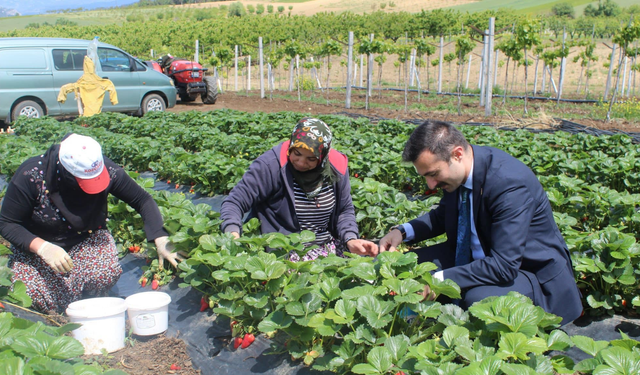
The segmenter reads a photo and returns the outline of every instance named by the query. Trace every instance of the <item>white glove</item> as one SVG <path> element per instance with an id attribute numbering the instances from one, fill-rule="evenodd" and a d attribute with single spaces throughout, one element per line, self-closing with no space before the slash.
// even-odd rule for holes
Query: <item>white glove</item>
<path id="1" fill-rule="evenodd" d="M 164 263 L 165 258 L 171 263 L 173 267 L 177 267 L 177 260 L 182 261 L 186 255 L 184 252 L 173 252 L 175 248 L 173 244 L 168 240 L 168 236 L 163 236 L 155 239 L 154 241 L 156 245 L 158 254 L 159 264 L 161 267 Z"/>
<path id="2" fill-rule="evenodd" d="M 37 251 L 37 255 L 41 257 L 54 271 L 61 273 L 65 273 L 70 271 L 73 267 L 73 262 L 67 252 L 62 248 L 49 242 L 45 241 L 40 246 Z"/>

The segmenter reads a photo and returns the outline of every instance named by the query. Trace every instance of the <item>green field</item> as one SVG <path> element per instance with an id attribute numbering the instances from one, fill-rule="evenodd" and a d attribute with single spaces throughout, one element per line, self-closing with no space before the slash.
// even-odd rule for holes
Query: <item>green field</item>
<path id="1" fill-rule="evenodd" d="M 474 3 L 449 7 L 452 9 L 456 9 L 461 11 L 474 12 L 489 10 L 496 10 L 500 8 L 510 8 L 522 13 L 533 14 L 540 14 L 549 13 L 554 5 L 562 3 L 568 3 L 574 6 L 576 16 L 581 16 L 584 9 L 588 4 L 597 5 L 598 1 L 588 0 L 481 0 Z M 622 8 L 638 4 L 638 0 L 616 0 L 615 2 Z"/>

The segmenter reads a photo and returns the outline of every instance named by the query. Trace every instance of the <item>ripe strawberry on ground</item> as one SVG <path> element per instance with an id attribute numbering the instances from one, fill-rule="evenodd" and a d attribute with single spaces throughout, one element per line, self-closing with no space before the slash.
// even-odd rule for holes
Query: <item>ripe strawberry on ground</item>
<path id="1" fill-rule="evenodd" d="M 153 280 L 151 284 L 153 290 L 154 290 L 158 289 L 159 283 L 158 285 L 158 280 Z"/>
<path id="2" fill-rule="evenodd" d="M 233 343 L 234 349 L 238 349 L 242 344 L 243 342 L 243 338 L 241 337 L 236 337 L 234 340 L 234 345 Z"/>
<path id="3" fill-rule="evenodd" d="M 173 363 L 170 367 L 170 370 L 175 370 L 173 371 L 180 370 L 181 370 L 181 367 L 174 363 L 174 365 Z"/>
<path id="4" fill-rule="evenodd" d="M 144 288 L 146 285 L 148 281 L 149 280 L 145 277 L 142 277 L 140 280 L 141 286 Z"/>
<path id="5" fill-rule="evenodd" d="M 247 333 L 242 340 L 241 348 L 244 349 L 251 345 L 255 340 L 255 336 L 253 334 L 249 333 Z"/>
<path id="6" fill-rule="evenodd" d="M 201 312 L 205 311 L 209 306 L 209 304 L 207 300 L 206 300 L 204 296 L 202 296 L 200 303 L 201 301 L 200 312 Z"/>
<path id="7" fill-rule="evenodd" d="M 5 309 L 5 307 L 0 301 L 0 309 Z"/>

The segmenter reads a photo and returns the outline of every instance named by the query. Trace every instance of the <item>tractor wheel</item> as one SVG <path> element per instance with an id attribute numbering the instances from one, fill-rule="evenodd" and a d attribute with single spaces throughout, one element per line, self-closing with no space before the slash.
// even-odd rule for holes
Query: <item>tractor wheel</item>
<path id="1" fill-rule="evenodd" d="M 187 94 L 179 94 L 179 95 L 181 102 L 191 102 L 196 100 L 197 96 L 191 96 Z"/>
<path id="2" fill-rule="evenodd" d="M 206 85 L 207 91 L 201 95 L 202 100 L 204 104 L 215 104 L 217 99 L 218 93 L 218 88 L 214 77 L 203 77 L 203 81 L 204 81 Z"/>

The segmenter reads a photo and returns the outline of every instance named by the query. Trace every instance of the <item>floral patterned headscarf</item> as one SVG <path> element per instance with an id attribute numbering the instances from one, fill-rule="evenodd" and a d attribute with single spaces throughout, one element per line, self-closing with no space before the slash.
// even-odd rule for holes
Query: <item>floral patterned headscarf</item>
<path id="1" fill-rule="evenodd" d="M 304 172 L 298 171 L 291 167 L 292 172 L 296 181 L 307 194 L 311 198 L 315 197 L 320 191 L 324 183 L 333 183 L 337 177 L 331 168 L 328 157 L 333 137 L 331 131 L 326 123 L 318 119 L 312 118 L 302 118 L 296 125 L 293 130 L 289 147 L 288 154 L 295 148 L 301 148 L 311 151 L 319 160 L 318 166 L 312 170 Z"/>

